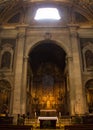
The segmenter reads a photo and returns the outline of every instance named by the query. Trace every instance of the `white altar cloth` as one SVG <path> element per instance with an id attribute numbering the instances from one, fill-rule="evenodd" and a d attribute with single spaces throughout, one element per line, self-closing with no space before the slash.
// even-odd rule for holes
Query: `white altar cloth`
<path id="1" fill-rule="evenodd" d="M 58 124 L 58 117 L 40 117 L 42 116 L 38 117 L 38 122 L 41 120 L 56 120 Z"/>

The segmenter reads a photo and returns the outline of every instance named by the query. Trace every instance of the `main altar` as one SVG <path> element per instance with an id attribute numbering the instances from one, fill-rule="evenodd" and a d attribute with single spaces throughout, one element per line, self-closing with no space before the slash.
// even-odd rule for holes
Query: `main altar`
<path id="1" fill-rule="evenodd" d="M 56 128 L 56 123 L 58 123 L 57 111 L 54 109 L 41 109 L 40 112 L 40 116 L 38 118 L 38 123 L 40 123 L 40 128 Z"/>

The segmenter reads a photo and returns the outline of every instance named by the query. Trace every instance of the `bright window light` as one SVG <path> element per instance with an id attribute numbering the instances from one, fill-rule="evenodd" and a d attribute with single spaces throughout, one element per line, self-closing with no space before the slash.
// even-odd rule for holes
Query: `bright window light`
<path id="1" fill-rule="evenodd" d="M 49 19 L 52 20 L 60 20 L 62 18 L 60 16 L 57 8 L 39 8 L 37 11 L 34 19 L 37 20 Z"/>

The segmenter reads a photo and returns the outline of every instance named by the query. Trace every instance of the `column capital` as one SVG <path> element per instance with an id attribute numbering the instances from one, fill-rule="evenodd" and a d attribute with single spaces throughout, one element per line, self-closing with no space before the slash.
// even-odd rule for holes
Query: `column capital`
<path id="1" fill-rule="evenodd" d="M 77 24 L 68 24 L 68 27 L 71 29 L 75 29 L 79 28 L 79 25 Z"/>
<path id="2" fill-rule="evenodd" d="M 16 29 L 20 30 L 24 30 L 29 26 L 26 24 L 20 24 L 22 25 L 18 25 L 17 24 Z"/>
<path id="3" fill-rule="evenodd" d="M 66 60 L 69 61 L 73 61 L 73 57 L 71 56 L 66 56 Z"/>
<path id="4" fill-rule="evenodd" d="M 27 61 L 29 57 L 30 56 L 24 56 L 23 59 L 25 61 Z"/>
<path id="5" fill-rule="evenodd" d="M 25 37 L 25 32 L 18 32 L 17 36 L 18 40 L 20 37 L 21 39 Z"/>
<path id="6" fill-rule="evenodd" d="M 80 27 L 76 24 L 70 24 L 68 25 L 70 32 L 71 36 L 78 36 L 77 29 Z"/>
<path id="7" fill-rule="evenodd" d="M 26 36 L 26 32 L 27 26 L 21 25 L 22 26 L 18 26 L 16 27 L 18 34 L 17 32 L 17 37 L 20 38 L 24 38 Z"/>

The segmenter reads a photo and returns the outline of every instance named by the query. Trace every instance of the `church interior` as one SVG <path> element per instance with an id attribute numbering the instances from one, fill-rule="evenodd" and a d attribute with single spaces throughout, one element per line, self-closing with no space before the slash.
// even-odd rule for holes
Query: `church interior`
<path id="1" fill-rule="evenodd" d="M 76 116 L 89 116 L 93 121 L 93 0 L 0 0 L 0 114 L 1 118 L 5 113 L 13 117 L 13 122 L 16 123 L 18 114 L 24 115 L 30 119 L 34 119 L 39 116 L 41 110 L 48 111 L 56 110 L 58 117 L 68 119 L 68 117 L 71 122 L 71 117 Z M 56 12 L 53 11 L 51 16 L 51 10 L 47 13 L 43 10 L 43 14 L 38 14 L 43 18 L 35 18 L 37 13 L 40 11 L 39 9 L 55 9 Z M 55 16 L 57 12 L 58 17 Z"/>

